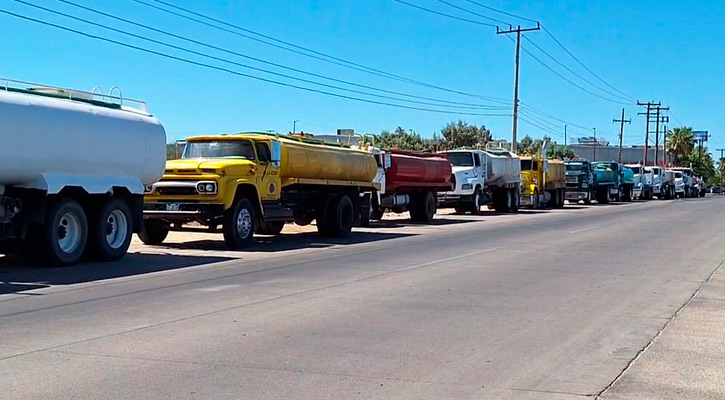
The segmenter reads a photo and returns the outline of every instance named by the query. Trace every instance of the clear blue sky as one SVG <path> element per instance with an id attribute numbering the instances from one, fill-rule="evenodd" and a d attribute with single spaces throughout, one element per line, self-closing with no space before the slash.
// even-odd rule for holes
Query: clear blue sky
<path id="1" fill-rule="evenodd" d="M 147 100 L 151 112 L 163 121 L 171 140 L 199 133 L 263 130 L 290 131 L 295 119 L 299 130 L 324 133 L 342 127 L 375 133 L 401 125 L 428 137 L 459 116 L 472 123 L 487 125 L 497 138 L 510 138 L 511 117 L 469 116 L 424 112 L 356 102 L 269 84 L 142 53 L 0 14 L 0 35 L 4 38 L 0 69 L 4 77 L 85 89 L 120 85 L 125 96 Z M 714 134 L 709 148 L 725 147 L 725 119 L 720 95 L 725 91 L 725 55 L 723 51 L 725 3 L 720 1 L 641 0 L 636 2 L 620 0 L 519 1 L 477 0 L 483 4 L 540 21 L 587 66 L 614 87 L 640 100 L 659 100 L 670 108 L 679 122 Z M 276 38 L 405 77 L 461 91 L 508 99 L 512 98 L 514 42 L 495 33 L 495 29 L 442 18 L 390 0 L 199 1 L 166 0 Z M 389 80 L 321 62 L 174 17 L 127 0 L 71 0 L 99 10 L 252 56 L 327 76 L 404 93 L 447 100 L 501 106 L 494 103 Z M 615 142 L 618 129 L 611 120 L 620 115 L 622 105 L 601 100 L 568 84 L 523 52 L 521 71 L 521 101 L 556 117 L 588 128 L 597 126 L 600 135 Z M 0 8 L 88 32 L 269 78 L 290 81 L 168 49 L 76 22 L 6 0 Z M 26 0 L 33 3 L 238 62 L 287 73 L 279 69 L 168 38 L 50 0 Z M 596 84 L 604 86 L 564 53 L 543 31 L 530 33 L 526 36 L 566 65 Z M 641 143 L 644 135 L 644 118 L 635 114 L 642 110 L 631 104 L 624 107 L 634 123 L 626 127 L 625 144 Z M 451 8 L 437 0 L 406 0 L 411 3 L 463 17 L 487 21 Z M 524 41 L 529 50 L 556 70 L 585 87 L 608 96 L 576 78 Z M 525 23 L 460 0 L 446 1 L 504 21 Z M 539 137 L 546 133 L 522 120 L 520 133 Z M 564 124 L 549 119 L 548 129 L 560 135 Z M 592 131 L 570 126 L 570 137 L 585 136 Z M 510 109 L 484 112 L 511 114 Z"/>

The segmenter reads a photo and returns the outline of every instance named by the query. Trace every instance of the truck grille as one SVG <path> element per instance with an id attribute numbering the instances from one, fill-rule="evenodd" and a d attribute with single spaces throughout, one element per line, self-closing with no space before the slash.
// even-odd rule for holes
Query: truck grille
<path id="1" fill-rule="evenodd" d="M 194 196 L 198 194 L 194 187 L 160 187 L 156 189 L 156 193 L 162 196 Z"/>
<path id="2" fill-rule="evenodd" d="M 566 177 L 566 181 L 564 181 L 568 184 L 578 184 L 578 178 L 576 177 Z"/>

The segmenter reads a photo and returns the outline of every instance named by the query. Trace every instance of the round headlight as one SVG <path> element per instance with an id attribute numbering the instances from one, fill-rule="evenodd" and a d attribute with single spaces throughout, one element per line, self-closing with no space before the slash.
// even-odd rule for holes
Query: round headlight
<path id="1" fill-rule="evenodd" d="M 198 183 L 200 184 L 197 184 L 197 191 L 201 193 L 205 192 L 206 185 L 202 183 Z"/>
<path id="2" fill-rule="evenodd" d="M 144 185 L 144 191 L 147 193 L 151 193 L 153 190 L 153 186 L 151 185 Z"/>
<path id="3" fill-rule="evenodd" d="M 214 184 L 210 183 L 209 183 L 207 184 L 206 185 L 206 191 L 209 192 L 213 192 L 215 191 L 215 187 Z"/>

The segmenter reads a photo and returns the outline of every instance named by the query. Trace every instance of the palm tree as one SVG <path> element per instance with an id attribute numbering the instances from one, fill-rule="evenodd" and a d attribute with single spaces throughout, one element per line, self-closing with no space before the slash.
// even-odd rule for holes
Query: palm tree
<path id="1" fill-rule="evenodd" d="M 675 128 L 669 133 L 669 137 L 667 145 L 667 151 L 675 156 L 675 165 L 684 157 L 690 154 L 694 148 L 695 143 L 694 139 L 694 135 L 691 127 L 678 127 L 680 128 Z"/>

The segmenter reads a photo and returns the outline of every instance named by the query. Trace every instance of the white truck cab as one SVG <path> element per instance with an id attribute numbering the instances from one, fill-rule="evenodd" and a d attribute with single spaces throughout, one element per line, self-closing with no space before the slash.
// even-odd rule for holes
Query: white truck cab
<path id="1" fill-rule="evenodd" d="M 652 180 L 652 186 L 653 194 L 658 197 L 662 195 L 661 191 L 662 183 L 662 174 L 663 172 L 661 167 L 655 166 L 644 166 L 644 171 L 651 174 Z"/>
<path id="2" fill-rule="evenodd" d="M 686 191 L 686 186 L 687 184 L 685 180 L 685 175 L 680 171 L 672 171 L 674 172 L 675 182 L 675 193 L 676 197 L 685 197 Z"/>
<path id="3" fill-rule="evenodd" d="M 634 184 L 633 191 L 633 197 L 644 200 L 648 200 L 652 199 L 655 193 L 653 188 L 654 180 L 652 168 L 647 169 L 641 164 L 626 164 L 625 167 L 631 169 L 633 173 Z"/>
<path id="4" fill-rule="evenodd" d="M 485 201 L 484 196 L 484 189 L 486 186 L 486 178 L 485 153 L 480 150 L 453 150 L 449 151 L 441 152 L 451 162 L 454 189 L 451 191 L 439 193 L 439 200 L 444 203 L 471 204 L 471 210 L 477 211 Z"/>

